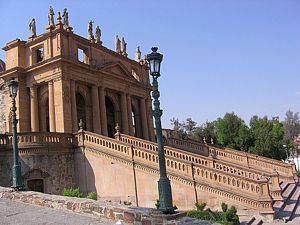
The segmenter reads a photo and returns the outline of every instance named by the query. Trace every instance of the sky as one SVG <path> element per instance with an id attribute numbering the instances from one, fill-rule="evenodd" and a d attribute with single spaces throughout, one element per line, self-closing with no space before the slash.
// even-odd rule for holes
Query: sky
<path id="1" fill-rule="evenodd" d="M 0 46 L 4 47 L 6 43 L 17 38 L 27 40 L 29 34 L 28 25 L 33 17 L 36 21 L 38 35 L 45 32 L 49 7 L 51 4 L 56 14 L 64 8 L 68 8 L 70 25 L 76 34 L 86 37 L 88 20 L 94 20 L 94 26 L 99 25 L 102 31 L 101 38 L 104 46 L 114 50 L 114 41 L 115 35 L 124 36 L 127 43 L 127 50 L 129 57 L 133 59 L 136 47 L 141 46 L 142 55 L 149 53 L 152 46 L 157 46 L 164 56 L 161 68 L 161 76 L 159 80 L 159 89 L 161 93 L 161 107 L 163 111 L 162 123 L 165 128 L 171 128 L 170 120 L 174 117 L 182 121 L 190 117 L 200 125 L 206 121 L 212 121 L 224 116 L 226 112 L 234 112 L 248 123 L 253 115 L 273 117 L 278 116 L 284 121 L 286 111 L 290 109 L 294 112 L 300 112 L 300 0 L 151 0 L 106 0 L 88 1 L 70 0 L 58 1 L 40 0 L 32 1 L 0 0 Z M 0 50 L 0 59 L 5 60 L 4 50 Z"/>

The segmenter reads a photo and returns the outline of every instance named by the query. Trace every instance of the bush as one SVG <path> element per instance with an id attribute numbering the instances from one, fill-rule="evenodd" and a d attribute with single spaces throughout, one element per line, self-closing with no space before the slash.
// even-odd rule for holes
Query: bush
<path id="1" fill-rule="evenodd" d="M 235 213 L 237 213 L 237 209 L 233 206 L 231 206 L 231 207 L 226 213 L 226 221 L 228 222 L 232 222 L 229 224 L 234 225 L 239 225 L 239 218 L 237 214 Z"/>
<path id="2" fill-rule="evenodd" d="M 71 188 L 64 188 L 63 195 L 63 196 L 74 197 L 82 198 L 82 193 L 81 193 L 79 188 L 73 188 L 75 189 Z"/>
<path id="3" fill-rule="evenodd" d="M 187 216 L 203 220 L 205 220 L 213 222 L 217 222 L 226 225 L 239 225 L 239 218 L 237 214 L 236 215 L 237 211 L 235 207 L 231 207 L 228 211 L 228 205 L 224 203 L 223 202 L 221 206 L 223 212 L 214 212 L 209 209 L 209 208 L 204 211 L 203 210 L 207 204 L 203 203 L 201 204 L 196 204 L 197 210 L 188 211 Z M 199 208 L 200 210 L 197 209 Z"/>
<path id="4" fill-rule="evenodd" d="M 89 192 L 87 196 L 88 199 L 97 200 L 97 194 L 94 192 Z"/>
<path id="5" fill-rule="evenodd" d="M 222 203 L 221 206 L 223 212 L 227 212 L 228 208 L 228 205 L 226 203 Z"/>
<path id="6" fill-rule="evenodd" d="M 206 206 L 206 203 L 195 203 L 195 204 L 197 211 L 203 211 Z"/>
<path id="7" fill-rule="evenodd" d="M 156 209 L 159 209 L 160 205 L 160 203 L 159 199 L 157 199 L 155 205 Z"/>

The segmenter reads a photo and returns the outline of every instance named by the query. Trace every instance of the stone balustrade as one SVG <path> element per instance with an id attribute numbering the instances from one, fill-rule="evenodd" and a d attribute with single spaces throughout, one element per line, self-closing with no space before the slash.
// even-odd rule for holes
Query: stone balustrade
<path id="1" fill-rule="evenodd" d="M 205 155 L 208 148 L 208 154 L 215 154 L 217 159 L 230 162 L 244 167 L 253 168 L 264 169 L 264 172 L 272 173 L 273 169 L 279 172 L 280 181 L 293 182 L 298 179 L 296 174 L 296 170 L 295 165 L 292 165 L 275 160 L 245 152 L 239 151 L 232 149 L 209 145 L 210 144 L 204 144 L 189 140 L 189 141 L 173 138 L 169 138 L 167 144 L 173 147 L 180 148 L 188 151 L 195 152 L 200 154 Z"/>
<path id="2" fill-rule="evenodd" d="M 289 164 L 279 161 L 256 155 L 231 149 L 225 148 L 209 147 L 209 153 L 215 155 L 215 158 L 221 160 L 237 164 L 245 167 L 262 170 L 265 173 L 272 173 L 274 169 L 278 172 L 281 181 L 292 182 L 298 179 L 296 174 L 296 170 L 295 165 Z"/>
<path id="3" fill-rule="evenodd" d="M 245 206 L 264 211 L 272 211 L 272 199 L 270 195 L 268 180 L 262 176 L 260 179 L 254 179 L 241 176 L 213 168 L 205 167 L 205 165 L 211 164 L 209 160 L 203 160 L 202 164 L 196 162 L 197 155 L 186 154 L 181 159 L 179 156 L 172 154 L 176 151 L 180 151 L 172 148 L 166 148 L 166 165 L 169 177 L 176 177 L 191 183 L 195 181 L 197 185 L 206 187 L 212 193 L 218 193 L 229 199 Z M 158 171 L 158 157 L 156 147 L 153 143 L 142 140 L 135 139 L 130 143 L 128 138 L 123 135 L 119 136 L 120 141 L 96 134 L 85 131 L 74 135 L 77 141 L 79 146 L 84 146 L 84 148 L 93 151 L 104 151 L 104 153 L 126 160 L 130 162 L 134 159 L 134 162 L 142 166 Z M 193 157 L 196 164 L 193 166 Z M 182 150 L 181 154 L 185 154 Z M 125 137 L 128 142 L 125 142 Z"/>
<path id="4" fill-rule="evenodd" d="M 25 154 L 40 153 L 52 151 L 63 151 L 70 152 L 74 143 L 74 138 L 72 134 L 57 133 L 39 132 L 27 132 L 25 133 L 18 133 L 18 143 L 19 151 L 21 155 Z M 0 136 L 0 145 L 7 148 L 11 148 L 13 140 L 12 134 L 6 134 Z"/>
<path id="5" fill-rule="evenodd" d="M 170 157 L 178 159 L 189 162 L 189 166 L 192 163 L 207 168 L 211 171 L 222 171 L 227 174 L 233 174 L 237 176 L 256 181 L 263 179 L 262 172 L 255 169 L 244 167 L 240 165 L 235 165 L 231 163 L 225 161 L 219 160 L 214 159 L 215 152 L 210 154 L 213 157 L 208 157 L 190 152 L 185 151 L 171 147 L 165 145 L 165 153 L 166 157 Z M 157 151 L 156 143 L 151 142 L 140 139 L 122 134 L 121 134 L 116 138 L 123 142 L 131 144 L 138 147 L 147 149 L 151 151 Z M 276 200 L 282 200 L 281 191 L 279 184 L 276 180 L 278 178 L 278 174 L 276 175 L 272 173 L 268 172 L 264 172 L 264 176 L 268 177 L 270 180 L 269 184 L 270 188 L 271 196 Z M 168 165 L 168 159 L 167 162 Z"/>
<path id="6" fill-rule="evenodd" d="M 210 155 L 209 154 L 208 147 L 204 145 L 199 145 L 199 143 L 192 141 L 187 141 L 169 137 L 167 140 L 167 145 L 172 147 L 181 149 L 188 150 L 192 152 L 206 156 Z"/>

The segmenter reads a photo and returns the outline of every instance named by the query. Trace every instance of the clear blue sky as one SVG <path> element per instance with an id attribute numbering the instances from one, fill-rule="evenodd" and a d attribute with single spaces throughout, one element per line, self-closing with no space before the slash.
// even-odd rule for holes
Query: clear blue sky
<path id="1" fill-rule="evenodd" d="M 149 53 L 151 46 L 158 46 L 160 52 L 164 54 L 161 72 L 162 76 L 159 81 L 161 94 L 161 105 L 164 111 L 163 120 L 164 127 L 170 127 L 169 120 L 173 117 L 177 117 L 181 120 L 191 117 L 199 123 L 210 121 L 222 116 L 227 112 L 235 112 L 247 122 L 254 115 L 262 116 L 266 115 L 270 117 L 279 115 L 282 121 L 287 110 L 300 111 L 300 0 L 158 0 L 149 1 L 139 0 L 74 1 L 76 0 L 50 1 L 45 0 L 31 1 L 0 0 L 0 44 L 2 48 L 9 41 L 18 38 L 26 40 L 28 36 L 28 24 L 33 17 L 37 20 L 37 34 L 44 32 L 47 24 L 47 15 L 50 4 L 56 12 L 68 7 L 70 23 L 76 33 L 83 36 L 87 35 L 87 22 L 91 19 L 102 28 L 102 39 L 106 47 L 114 49 L 114 35 L 125 36 L 129 57 L 133 58 L 136 46 L 141 46 L 142 54 Z M 0 58 L 4 60 L 4 54 L 2 50 Z"/>

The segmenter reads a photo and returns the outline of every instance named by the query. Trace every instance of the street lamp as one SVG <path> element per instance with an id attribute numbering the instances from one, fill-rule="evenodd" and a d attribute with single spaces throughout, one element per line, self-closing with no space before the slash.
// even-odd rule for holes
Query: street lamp
<path id="1" fill-rule="evenodd" d="M 154 99 L 154 106 L 153 115 L 155 119 L 155 123 L 158 149 L 159 165 L 160 177 L 158 182 L 159 200 L 159 208 L 163 213 L 170 214 L 174 213 L 174 209 L 172 201 L 172 193 L 171 188 L 170 181 L 167 176 L 166 169 L 163 139 L 161 121 L 162 111 L 160 108 L 160 103 L 159 101 L 160 93 L 158 90 L 158 83 L 157 79 L 160 75 L 160 66 L 163 56 L 163 55 L 157 52 L 158 48 L 156 47 L 151 47 L 152 53 L 147 55 L 147 60 L 149 64 L 150 73 L 153 78 L 152 84 L 153 88 L 152 96 Z"/>
<path id="2" fill-rule="evenodd" d="M 8 83 L 9 90 L 10 96 L 12 99 L 12 105 L 11 109 L 12 119 L 13 142 L 13 162 L 12 175 L 13 181 L 12 188 L 16 190 L 20 190 L 24 188 L 22 183 L 21 172 L 21 168 L 19 164 L 18 144 L 17 139 L 17 125 L 16 112 L 17 108 L 16 107 L 16 103 L 15 99 L 17 95 L 18 87 L 18 81 L 15 80 L 15 78 L 12 78 Z"/>

